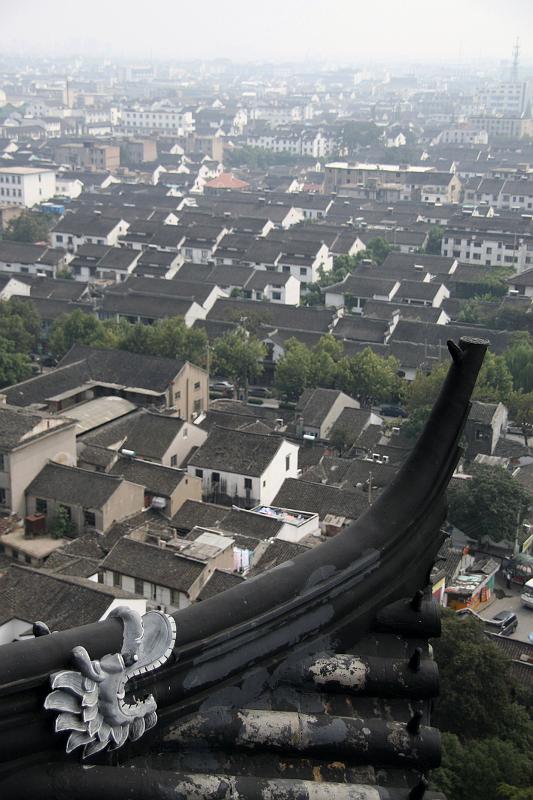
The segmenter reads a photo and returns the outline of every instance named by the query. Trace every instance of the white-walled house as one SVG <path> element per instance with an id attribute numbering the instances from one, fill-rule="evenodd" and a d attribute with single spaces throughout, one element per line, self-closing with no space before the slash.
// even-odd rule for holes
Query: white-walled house
<path id="1" fill-rule="evenodd" d="M 79 247 L 89 244 L 106 245 L 110 247 L 118 245 L 119 237 L 124 236 L 129 228 L 129 223 L 121 219 L 110 219 L 97 213 L 88 214 L 82 213 L 67 213 L 57 224 L 50 234 L 53 247 L 66 249 L 76 253 Z"/>
<path id="2" fill-rule="evenodd" d="M 147 600 L 141 596 L 136 597 L 112 583 L 107 587 L 90 579 L 46 572 L 19 564 L 12 564 L 0 578 L 0 593 L 5 599 L 0 610 L 0 645 L 19 639 L 33 638 L 32 627 L 36 619 L 44 619 L 52 630 L 65 630 L 79 624 L 88 624 L 106 619 L 112 610 L 118 606 L 127 606 L 142 615 L 147 611 Z M 57 597 L 61 597 L 61 603 L 57 602 Z"/>
<path id="3" fill-rule="evenodd" d="M 217 427 L 213 427 L 205 443 L 193 454 L 188 463 L 188 472 L 202 479 L 203 493 L 204 500 L 240 505 L 249 508 L 259 505 L 269 505 L 277 493 L 285 478 L 298 476 L 298 445 L 279 437 Z"/>
<path id="4" fill-rule="evenodd" d="M 0 167 L 0 204 L 15 205 L 30 208 L 52 198 L 56 193 L 56 176 L 53 170 L 34 167 L 15 166 L 11 167 Z"/>

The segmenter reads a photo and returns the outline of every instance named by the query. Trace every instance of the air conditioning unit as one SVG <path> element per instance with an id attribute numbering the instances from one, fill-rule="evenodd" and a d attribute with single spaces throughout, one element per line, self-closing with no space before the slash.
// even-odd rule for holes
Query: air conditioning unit
<path id="1" fill-rule="evenodd" d="M 393 426 L 392 428 L 392 432 L 394 435 L 398 435 L 400 432 L 400 427 L 396 426 Z"/>
<path id="2" fill-rule="evenodd" d="M 162 497 L 157 496 L 152 498 L 151 503 L 151 508 L 159 510 L 163 510 L 166 507 L 167 503 L 166 499 Z"/>
<path id="3" fill-rule="evenodd" d="M 379 453 L 373 453 L 372 456 L 372 460 L 376 462 L 380 462 L 381 461 L 381 457 Z"/>
<path id="4" fill-rule="evenodd" d="M 136 456 L 136 452 L 132 450 L 127 449 L 123 449 L 120 451 L 122 455 L 123 455 L 130 458 L 134 458 Z"/>
<path id="5" fill-rule="evenodd" d="M 382 458 L 382 463 L 387 464 L 389 463 L 390 459 L 391 458 L 387 455 L 383 455 Z"/>

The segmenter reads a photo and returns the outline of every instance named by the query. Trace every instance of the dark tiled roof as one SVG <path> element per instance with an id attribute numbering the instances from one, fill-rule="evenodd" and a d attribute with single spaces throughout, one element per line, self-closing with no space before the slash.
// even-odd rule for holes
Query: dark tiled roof
<path id="1" fill-rule="evenodd" d="M 346 407 L 341 412 L 334 424 L 330 436 L 333 435 L 339 431 L 343 431 L 351 444 L 355 443 L 365 428 L 369 423 L 371 412 L 366 409 L 362 409 Z"/>
<path id="2" fill-rule="evenodd" d="M 356 490 L 352 491 L 292 478 L 286 478 L 271 505 L 298 510 L 302 510 L 317 513 L 322 521 L 327 514 L 343 516 L 349 519 L 357 519 L 368 507 L 368 498 L 363 492 Z"/>
<path id="3" fill-rule="evenodd" d="M 0 449 L 6 451 L 34 438 L 49 432 L 45 425 L 43 430 L 38 433 L 32 434 L 33 429 L 37 426 L 43 424 L 49 418 L 54 424 L 50 430 L 59 430 L 71 423 L 53 418 L 37 412 L 30 412 L 15 406 L 4 405 L 0 405 Z M 56 422 L 62 422 L 58 426 Z"/>
<path id="4" fill-rule="evenodd" d="M 187 593 L 205 568 L 204 564 L 159 547 L 134 540 L 126 537 L 119 540 L 108 554 L 102 563 L 102 569 L 111 570 L 135 578 L 142 579 L 172 589 Z"/>
<path id="5" fill-rule="evenodd" d="M 66 505 L 76 505 L 92 509 L 99 509 L 104 505 L 120 486 L 121 482 L 120 478 L 102 473 L 57 464 L 49 462 L 27 487 L 26 492 L 28 496 L 38 497 L 55 500 Z"/>
<path id="6" fill-rule="evenodd" d="M 498 406 L 496 403 L 488 403 L 477 401 L 472 401 L 471 408 L 468 417 L 469 420 L 473 422 L 482 423 L 490 425 Z"/>
<path id="7" fill-rule="evenodd" d="M 147 356 L 120 350 L 102 349 L 79 345 L 74 345 L 61 361 L 59 366 L 83 361 L 89 379 L 119 384 L 124 386 L 144 388 L 160 392 L 164 392 L 175 378 L 183 366 L 183 362 L 172 359 Z"/>
<path id="8" fill-rule="evenodd" d="M 327 332 L 332 322 L 334 314 L 328 310 L 317 309 L 310 307 L 294 307 L 271 303 L 263 303 L 258 307 L 257 302 L 253 301 L 230 299 L 218 299 L 207 315 L 207 320 L 238 321 L 242 317 L 248 315 L 263 322 L 265 326 L 292 328 L 303 330 Z"/>
<path id="9" fill-rule="evenodd" d="M 123 446 L 143 457 L 159 459 L 163 457 L 185 423 L 181 418 L 167 416 L 143 409 L 139 409 L 133 412 L 99 427 L 84 436 L 82 441 L 105 447 L 109 447 L 124 439 Z"/>
<path id="10" fill-rule="evenodd" d="M 266 548 L 253 563 L 253 567 L 249 574 L 250 577 L 289 561 L 304 552 L 309 548 L 304 545 L 288 542 L 278 539 L 276 539 L 268 543 Z"/>
<path id="11" fill-rule="evenodd" d="M 16 617 L 26 621 L 31 624 L 37 620 L 42 620 L 53 630 L 62 630 L 98 621 L 116 598 L 129 599 L 132 595 L 114 587 L 108 587 L 86 579 L 50 573 L 13 564 L 0 579 L 0 621 L 5 622 Z"/>
<path id="12" fill-rule="evenodd" d="M 185 502 L 171 520 L 171 524 L 181 531 L 188 532 L 196 526 L 211 528 L 218 528 L 229 511 L 228 507 L 225 507 L 188 499 Z"/>
<path id="13" fill-rule="evenodd" d="M 282 439 L 278 437 L 214 427 L 206 441 L 193 455 L 189 461 L 190 466 L 205 468 L 252 476 L 260 476 L 270 463 L 281 445 Z"/>
<path id="14" fill-rule="evenodd" d="M 141 485 L 151 493 L 157 495 L 170 496 L 184 478 L 188 479 L 185 473 L 180 470 L 155 464 L 142 460 L 124 457 L 120 457 L 110 470 L 110 474 L 122 477 L 127 480 Z"/>
<path id="15" fill-rule="evenodd" d="M 263 514 L 251 513 L 247 511 L 238 509 L 231 509 L 220 524 L 220 529 L 231 534 L 238 534 L 258 539 L 267 539 L 275 537 L 282 528 L 284 523 L 269 516 Z"/>
<path id="16" fill-rule="evenodd" d="M 305 389 L 299 397 L 296 410 L 297 414 L 301 414 L 304 420 L 304 424 L 315 427 L 320 427 L 326 417 L 330 412 L 333 405 L 340 398 L 342 394 L 341 390 L 320 388 Z"/>
<path id="17" fill-rule="evenodd" d="M 202 589 L 197 598 L 198 601 L 207 599 L 239 584 L 245 579 L 237 574 L 216 569 L 212 574 Z"/>

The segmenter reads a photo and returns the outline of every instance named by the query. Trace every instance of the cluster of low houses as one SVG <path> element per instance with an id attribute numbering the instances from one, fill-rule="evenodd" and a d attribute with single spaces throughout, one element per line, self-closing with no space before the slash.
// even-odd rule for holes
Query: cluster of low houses
<path id="1" fill-rule="evenodd" d="M 511 333 L 461 322 L 467 299 L 508 268 L 507 295 L 492 306 L 507 311 L 531 311 L 533 296 L 533 149 L 521 137 L 531 121 L 520 117 L 516 134 L 502 142 L 488 113 L 489 94 L 473 103 L 478 113 L 470 127 L 450 128 L 445 112 L 426 107 L 426 95 L 404 87 L 418 125 L 423 117 L 428 131 L 418 130 L 419 156 L 406 166 L 399 155 L 385 161 L 370 147 L 346 160 L 334 160 L 348 115 L 364 118 L 370 107 L 324 75 L 328 91 L 315 87 L 311 96 L 228 96 L 181 107 L 169 99 L 144 102 L 106 97 L 104 90 L 78 109 L 40 96 L 35 86 L 24 88 L 25 113 L 12 110 L 0 126 L 0 223 L 2 230 L 26 208 L 55 215 L 48 241 L 31 244 L 0 239 L 0 301 L 16 296 L 39 311 L 44 342 L 54 322 L 74 310 L 106 320 L 150 325 L 176 315 L 189 327 L 205 330 L 210 341 L 248 321 L 267 348 L 263 377 L 268 384 L 291 338 L 313 347 L 330 333 L 350 357 L 365 349 L 399 360 L 399 374 L 408 381 L 445 358 L 446 341 L 466 334 L 490 339 L 493 352 L 502 353 L 511 343 Z M 358 518 L 393 478 L 413 445 L 398 428 L 384 425 L 383 417 L 338 389 L 305 389 L 294 410 L 209 397 L 209 374 L 192 363 L 77 345 L 53 369 L 2 390 L 0 415 L 0 643 L 32 635 L 32 622 L 42 618 L 55 630 L 104 618 L 117 605 L 174 610 L 210 597 L 314 547 Z M 454 531 L 432 573 L 434 597 L 451 606 L 481 607 L 490 600 L 501 558 L 495 542 L 483 542 L 483 553 L 473 554 L 472 542 Z M 473 402 L 465 433 L 465 468 L 453 480 L 468 480 L 469 462 L 500 465 L 533 491 L 533 457 L 528 447 L 507 436 L 507 409 L 501 404 Z M 298 158 L 293 165 L 267 169 L 225 168 L 225 154 L 244 145 Z M 383 98 L 379 81 L 373 89 L 372 114 L 383 123 L 382 144 L 398 155 L 407 141 L 400 124 L 388 124 L 390 83 Z M 126 69 L 113 85 L 130 90 L 151 78 Z M 340 257 L 357 257 L 350 274 L 326 284 Z M 373 242 L 383 239 L 392 250 L 376 264 Z M 328 125 L 320 110 L 325 102 L 332 117 Z"/>
<path id="2" fill-rule="evenodd" d="M 359 517 L 393 478 L 412 446 L 397 427 L 387 433 L 382 416 L 337 389 L 305 389 L 294 410 L 252 405 L 228 398 L 209 402 L 208 372 L 190 363 L 77 345 L 50 371 L 4 389 L 0 405 L 0 502 L 3 512 L 0 540 L 0 642 L 32 635 L 32 622 L 43 618 L 54 629 L 104 618 L 116 604 L 129 604 L 138 609 L 157 607 L 172 611 L 205 599 L 315 546 Z M 505 436 L 507 417 L 503 405 L 475 402 L 466 429 L 469 459 L 499 464 L 530 480 L 533 459 L 528 448 Z M 434 575 L 434 594 L 442 602 L 454 603 L 453 594 L 460 570 L 470 568 L 476 596 L 486 602 L 498 564 L 475 564 L 446 547 L 444 568 Z M 339 430 L 345 435 L 342 456 L 332 444 Z"/>

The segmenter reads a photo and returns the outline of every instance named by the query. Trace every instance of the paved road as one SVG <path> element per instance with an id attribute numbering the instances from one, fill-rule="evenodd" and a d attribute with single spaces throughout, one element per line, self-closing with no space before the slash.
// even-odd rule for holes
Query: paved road
<path id="1" fill-rule="evenodd" d="M 486 609 L 481 612 L 481 616 L 485 618 L 490 618 L 500 611 L 508 609 L 512 610 L 517 614 L 518 622 L 518 626 L 515 632 L 510 638 L 528 642 L 528 634 L 533 632 L 533 609 L 523 605 L 520 599 L 520 594 L 521 590 L 518 586 L 512 585 L 511 589 L 507 589 L 504 584 L 498 583 L 498 589 L 502 589 L 507 596 L 492 602 Z"/>

